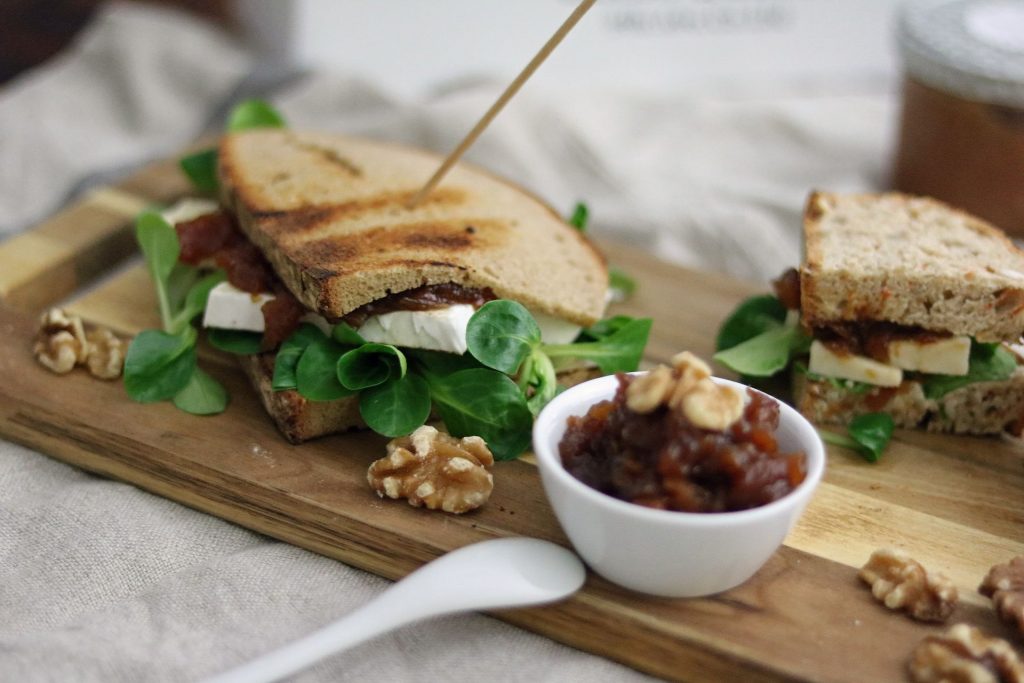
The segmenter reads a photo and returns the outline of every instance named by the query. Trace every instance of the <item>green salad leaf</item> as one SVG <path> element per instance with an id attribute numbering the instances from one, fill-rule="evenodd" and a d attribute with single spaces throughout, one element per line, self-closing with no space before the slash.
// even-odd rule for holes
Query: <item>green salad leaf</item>
<path id="1" fill-rule="evenodd" d="M 194 318 L 203 313 L 206 307 L 210 292 L 215 286 L 226 279 L 226 274 L 222 271 L 218 270 L 195 281 L 188 290 L 178 310 L 171 319 L 169 328 L 173 332 L 178 332 L 189 326 Z"/>
<path id="2" fill-rule="evenodd" d="M 218 189 L 219 185 L 217 175 L 217 167 L 218 153 L 216 148 L 210 148 L 182 157 L 179 161 L 180 167 L 196 189 L 203 193 L 214 194 Z"/>
<path id="3" fill-rule="evenodd" d="M 1000 344 L 992 344 L 980 343 L 973 340 L 970 352 L 968 373 L 962 376 L 944 375 L 922 375 L 922 383 L 925 396 L 930 399 L 936 400 L 953 391 L 973 383 L 985 381 L 1001 381 L 1009 378 L 1016 371 L 1017 361 L 1013 353 Z"/>
<path id="4" fill-rule="evenodd" d="M 787 316 L 787 309 L 777 297 L 770 295 L 761 295 L 747 298 L 735 309 L 723 323 L 716 338 L 716 352 L 732 348 L 754 337 L 784 324 Z"/>
<path id="5" fill-rule="evenodd" d="M 172 314 L 167 282 L 179 258 L 180 246 L 175 229 L 156 211 L 145 211 L 136 218 L 135 235 L 156 290 L 162 323 L 165 330 L 172 331 Z"/>
<path id="6" fill-rule="evenodd" d="M 133 340 L 126 353 L 124 371 L 124 383 L 129 396 L 138 402 L 147 403 L 171 399 L 188 383 L 196 367 L 195 330 L 190 327 L 180 334 L 172 334 L 158 330 L 147 330 L 140 333 Z"/>
<path id="7" fill-rule="evenodd" d="M 292 390 L 297 389 L 296 371 L 299 360 L 307 348 L 314 342 L 327 339 L 326 335 L 314 325 L 309 323 L 304 323 L 282 343 L 276 354 L 272 385 L 274 391 Z"/>
<path id="8" fill-rule="evenodd" d="M 581 232 L 586 232 L 589 216 L 589 211 L 587 205 L 582 202 L 578 202 L 575 206 L 572 214 L 568 221 L 569 224 Z"/>
<path id="9" fill-rule="evenodd" d="M 406 435 L 425 423 L 429 416 L 431 408 L 431 396 L 428 383 L 422 376 L 415 374 L 406 374 L 402 376 L 394 376 L 382 383 L 368 388 L 359 394 L 359 410 L 363 419 L 372 430 L 386 437 L 394 437 Z"/>
<path id="10" fill-rule="evenodd" d="M 343 347 L 331 339 L 323 336 L 314 340 L 306 347 L 298 361 L 295 372 L 296 387 L 300 394 L 312 401 L 328 401 L 352 395 L 356 392 L 347 388 L 339 381 L 337 369 L 338 361 L 344 351 Z"/>
<path id="11" fill-rule="evenodd" d="M 552 359 L 568 357 L 592 361 L 606 374 L 635 371 L 639 365 L 652 325 L 651 318 L 635 318 L 618 325 L 614 332 L 598 340 L 559 345 L 543 345 L 542 349 Z"/>
<path id="12" fill-rule="evenodd" d="M 397 380 L 406 377 L 407 363 L 405 355 L 396 346 L 377 343 L 366 343 L 345 353 L 336 361 L 336 371 L 337 377 L 342 386 L 351 391 L 359 391 L 383 384 L 393 379 Z"/>
<path id="13" fill-rule="evenodd" d="M 286 127 L 286 123 L 282 115 L 267 102 L 257 99 L 249 99 L 241 102 L 232 109 L 227 122 L 227 131 L 236 132 L 258 128 L 281 128 Z"/>
<path id="14" fill-rule="evenodd" d="M 261 352 L 263 337 L 262 333 L 248 331 L 217 328 L 207 328 L 207 339 L 211 345 L 220 350 L 237 355 L 253 355 Z"/>
<path id="15" fill-rule="evenodd" d="M 733 347 L 717 352 L 713 357 L 715 361 L 742 375 L 754 377 L 769 377 L 786 368 L 794 355 L 806 352 L 812 339 L 795 326 L 776 326 Z"/>
<path id="16" fill-rule="evenodd" d="M 894 431 L 894 419 L 889 413 L 869 413 L 860 415 L 852 419 L 847 429 L 847 435 L 842 435 L 821 429 L 817 430 L 825 442 L 852 449 L 857 452 L 869 462 L 877 462 L 890 441 Z"/>
<path id="17" fill-rule="evenodd" d="M 611 291 L 612 300 L 621 302 L 629 299 L 634 293 L 637 287 L 635 279 L 623 270 L 618 268 L 613 267 L 609 269 L 609 288 Z"/>
<path id="18" fill-rule="evenodd" d="M 350 326 L 344 322 L 340 322 L 333 327 L 331 336 L 339 343 L 346 346 L 359 346 L 367 342 Z"/>
<path id="19" fill-rule="evenodd" d="M 198 415 L 208 415 L 222 412 L 226 408 L 228 401 L 228 396 L 224 387 L 196 365 L 186 385 L 173 397 L 173 404 L 183 411 Z"/>
<path id="20" fill-rule="evenodd" d="M 528 355 L 541 345 L 541 332 L 537 323 L 527 309 L 517 302 L 509 300 L 495 300 L 487 303 L 478 310 L 469 321 L 466 335 L 469 352 L 484 365 L 507 374 L 515 374 Z"/>
<path id="21" fill-rule="evenodd" d="M 450 375 L 427 374 L 426 378 L 432 400 L 450 433 L 457 437 L 477 435 L 484 439 L 497 460 L 515 459 L 529 447 L 533 416 L 520 389 L 508 376 L 488 368 L 460 370 Z"/>

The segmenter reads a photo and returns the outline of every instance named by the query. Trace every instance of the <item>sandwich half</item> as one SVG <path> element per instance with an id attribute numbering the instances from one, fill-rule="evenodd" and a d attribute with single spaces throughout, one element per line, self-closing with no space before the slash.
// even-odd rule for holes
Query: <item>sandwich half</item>
<path id="1" fill-rule="evenodd" d="M 810 195 L 804 214 L 804 260 L 799 269 L 790 270 L 775 283 L 778 300 L 790 312 L 786 322 L 778 321 L 774 332 L 752 338 L 715 357 L 738 372 L 746 372 L 751 349 L 763 358 L 769 344 L 783 342 L 788 348 L 776 351 L 780 364 L 765 366 L 773 373 L 788 365 L 793 378 L 793 401 L 801 412 L 818 423 L 846 424 L 859 415 L 881 412 L 892 416 L 895 426 L 965 434 L 1019 433 L 1024 425 L 1024 372 L 1018 347 L 1024 328 L 1024 254 L 1002 232 L 981 220 L 932 199 L 898 194 L 840 194 L 815 192 Z"/>
<path id="2" fill-rule="evenodd" d="M 983 221 L 932 199 L 895 194 L 843 195 L 815 192 L 809 197 L 804 218 L 805 260 L 799 272 L 801 322 L 813 336 L 805 372 L 796 371 L 795 402 L 802 413 L 822 423 L 847 423 L 858 414 L 888 412 L 897 426 L 967 434 L 995 434 L 1008 430 L 1019 433 L 1024 412 L 1024 372 L 1015 348 L 1024 332 L 1024 254 L 1003 233 Z"/>
<path id="3" fill-rule="evenodd" d="M 213 261 L 227 272 L 228 281 L 211 290 L 203 321 L 206 328 L 263 334 L 263 353 L 241 356 L 241 362 L 282 433 L 293 442 L 363 426 L 355 397 L 313 401 L 292 389 L 280 390 L 274 386 L 275 351 L 302 323 L 310 323 L 327 331 L 344 321 L 366 341 L 460 355 L 466 351 L 466 324 L 476 309 L 491 299 L 511 299 L 524 305 L 537 320 L 546 343 L 568 343 L 602 316 L 606 303 L 608 277 L 604 259 L 586 238 L 540 200 L 502 179 L 465 164 L 457 164 L 443 182 L 413 210 L 406 204 L 441 162 L 441 157 L 428 152 L 359 138 L 276 129 L 257 129 L 225 135 L 218 150 L 220 206 L 176 216 L 182 261 L 193 264 Z"/>

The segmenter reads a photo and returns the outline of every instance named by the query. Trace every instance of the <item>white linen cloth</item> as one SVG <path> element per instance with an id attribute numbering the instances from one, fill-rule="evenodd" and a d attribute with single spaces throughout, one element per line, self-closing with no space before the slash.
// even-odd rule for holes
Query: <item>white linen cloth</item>
<path id="1" fill-rule="evenodd" d="M 87 474 L 19 446 L 0 441 L 0 681 L 186 681 L 208 676 L 296 638 L 364 603 L 388 585 L 387 581 L 121 484 Z M 578 199 L 590 203 L 593 233 L 632 241 L 669 260 L 763 282 L 799 259 L 799 216 L 808 188 L 865 189 L 884 185 L 895 110 L 890 83 L 870 87 L 782 90 L 775 96 L 728 96 L 524 90 L 469 153 L 468 158 L 524 184 L 567 212 Z M 174 12 L 125 4 L 106 7 L 75 45 L 56 59 L 0 89 L 0 236 L 25 229 L 59 208 L 80 189 L 111 179 L 144 162 L 172 153 L 205 129 L 219 125 L 230 100 L 276 82 L 243 49 L 215 30 Z M 483 616 L 470 614 L 411 627 L 328 660 L 295 679 L 303 681 L 379 680 L 614 681 L 647 679 L 630 670 Z M 271 97 L 292 124 L 397 139 L 447 152 L 502 89 L 502 82 L 453 83 L 420 102 L 402 102 L 353 77 L 321 73 L 278 89 Z"/>

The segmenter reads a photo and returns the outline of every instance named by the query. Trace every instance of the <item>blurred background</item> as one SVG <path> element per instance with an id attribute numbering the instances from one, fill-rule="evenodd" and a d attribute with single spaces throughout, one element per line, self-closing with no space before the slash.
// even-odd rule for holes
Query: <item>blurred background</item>
<path id="1" fill-rule="evenodd" d="M 938 196 L 1024 235 L 1024 36 L 1024 0 L 600 0 L 466 156 L 530 188 L 564 212 L 580 200 L 590 203 L 595 234 L 637 244 L 670 261 L 762 282 L 799 258 L 800 213 L 809 190 L 862 191 L 896 188 Z M 282 109 L 292 125 L 391 139 L 448 153 L 574 7 L 576 0 L 519 0 L 515 3 L 477 0 L 175 0 L 101 3 L 90 0 L 6 0 L 0 15 L 0 141 L 0 234 L 25 229 L 81 192 L 176 151 L 203 133 L 217 132 L 230 105 L 243 97 L 266 97 Z"/>
<path id="2" fill-rule="evenodd" d="M 825 79 L 840 75 L 871 79 L 893 75 L 897 63 L 890 29 L 898 0 L 677 0 L 602 0 L 573 34 L 574 48 L 557 52 L 535 80 L 550 85 L 709 88 L 750 85 L 766 78 Z M 539 45 L 576 4 L 571 0 L 522 0 L 512 3 L 447 0 L 425 3 L 414 0 L 209 0 L 155 0 L 148 4 L 179 8 L 233 32 L 262 55 L 310 65 L 341 67 L 362 72 L 403 93 L 421 93 L 456 76 L 512 76 L 524 64 L 526 45 Z M 58 53 L 97 13 L 101 0 L 6 0 L 0 25 L 0 82 Z"/>

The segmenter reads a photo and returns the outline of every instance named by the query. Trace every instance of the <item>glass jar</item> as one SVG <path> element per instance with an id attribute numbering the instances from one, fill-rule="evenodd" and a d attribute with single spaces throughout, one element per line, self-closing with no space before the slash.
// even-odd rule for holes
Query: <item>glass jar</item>
<path id="1" fill-rule="evenodd" d="M 898 38 L 905 69 L 900 126 L 892 180 L 896 190 L 932 196 L 986 219 L 1015 236 L 1024 236 L 1024 0 L 932 0 L 907 4 L 901 15 Z"/>

